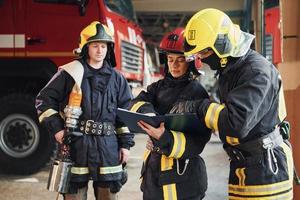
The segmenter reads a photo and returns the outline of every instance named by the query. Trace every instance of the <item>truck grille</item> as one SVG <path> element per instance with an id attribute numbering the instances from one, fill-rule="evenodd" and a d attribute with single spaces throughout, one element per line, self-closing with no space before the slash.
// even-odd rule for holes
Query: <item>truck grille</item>
<path id="1" fill-rule="evenodd" d="M 125 72 L 141 73 L 142 71 L 143 61 L 142 57 L 143 55 L 143 51 L 141 47 L 135 45 L 125 41 L 122 41 L 121 48 L 122 66 L 122 70 L 127 71 Z"/>

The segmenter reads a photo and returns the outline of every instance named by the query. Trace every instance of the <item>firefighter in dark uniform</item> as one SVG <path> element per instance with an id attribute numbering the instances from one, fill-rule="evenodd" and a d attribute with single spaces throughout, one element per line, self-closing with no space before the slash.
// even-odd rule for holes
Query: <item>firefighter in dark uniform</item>
<path id="1" fill-rule="evenodd" d="M 117 199 L 116 193 L 120 190 L 121 186 L 123 171 L 122 166 L 128 159 L 130 147 L 134 146 L 133 136 L 125 126 L 116 119 L 116 107 L 128 108 L 132 95 L 129 86 L 125 78 L 112 67 L 115 67 L 114 43 L 113 36 L 108 27 L 98 22 L 93 22 L 81 31 L 80 38 L 80 51 L 79 59 L 65 65 L 61 67 L 48 84 L 41 90 L 36 99 L 36 107 L 38 111 L 39 121 L 43 122 L 59 143 L 62 143 L 64 132 L 64 121 L 60 114 L 66 106 L 71 92 L 75 85 L 79 86 L 82 93 L 82 100 L 81 105 L 82 113 L 79 118 L 78 129 L 77 131 L 83 134 L 71 143 L 70 148 L 71 158 L 74 164 L 71 170 L 70 194 L 64 195 L 65 199 L 78 199 L 83 200 L 87 198 L 87 186 L 89 179 L 93 180 L 94 191 L 96 199 L 107 200 L 112 200 Z"/>
<path id="2" fill-rule="evenodd" d="M 178 103 L 188 110 L 193 111 L 197 110 L 198 116 L 207 127 L 218 133 L 230 158 L 229 190 L 229 199 L 280 199 L 289 200 L 293 199 L 293 160 L 290 145 L 281 130 L 283 121 L 286 115 L 282 84 L 279 72 L 269 61 L 255 51 L 249 48 L 255 36 L 241 31 L 239 26 L 235 25 L 225 13 L 216 9 L 205 9 L 200 11 L 191 18 L 186 26 L 185 39 L 185 54 L 188 60 L 199 59 L 210 66 L 212 70 L 217 70 L 219 86 L 220 103 L 215 102 L 205 99 L 199 101 Z"/>
<path id="3" fill-rule="evenodd" d="M 185 133 L 165 129 L 163 123 L 157 129 L 144 122 L 139 122 L 138 124 L 152 137 L 148 142 L 141 174 L 142 178 L 141 188 L 144 200 L 173 200 L 180 199 L 199 200 L 203 198 L 207 189 L 207 176 L 205 163 L 199 155 L 210 138 L 211 134 L 209 129 L 203 126 L 203 132 Z M 173 106 L 177 101 L 190 100 L 196 100 L 202 98 L 208 98 L 208 95 L 204 88 L 195 79 L 199 74 L 192 63 L 188 64 L 185 60 L 183 53 L 183 28 L 178 28 L 164 36 L 160 44 L 161 54 L 165 63 L 165 77 L 147 87 L 147 91 L 142 91 L 132 102 L 131 110 L 136 112 L 163 115 L 167 113 L 172 113 Z"/>

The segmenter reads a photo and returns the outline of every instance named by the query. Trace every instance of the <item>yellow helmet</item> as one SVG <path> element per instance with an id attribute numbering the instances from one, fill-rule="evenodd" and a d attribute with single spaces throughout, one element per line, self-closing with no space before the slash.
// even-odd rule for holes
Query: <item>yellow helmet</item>
<path id="1" fill-rule="evenodd" d="M 236 57 L 235 54 L 236 48 L 239 43 L 242 31 L 240 30 L 239 26 L 234 24 L 228 16 L 223 12 L 219 10 L 210 8 L 199 11 L 189 21 L 185 29 L 184 35 L 185 37 L 185 55 L 190 56 L 208 48 L 212 49 L 218 56 L 220 58 L 224 58 L 230 56 Z"/>
<path id="2" fill-rule="evenodd" d="M 91 42 L 100 41 L 105 42 L 109 42 L 114 43 L 113 36 L 113 35 L 110 29 L 105 25 L 97 21 L 95 21 L 93 22 L 82 30 L 80 34 L 80 37 L 79 48 L 82 50 L 85 45 Z"/>

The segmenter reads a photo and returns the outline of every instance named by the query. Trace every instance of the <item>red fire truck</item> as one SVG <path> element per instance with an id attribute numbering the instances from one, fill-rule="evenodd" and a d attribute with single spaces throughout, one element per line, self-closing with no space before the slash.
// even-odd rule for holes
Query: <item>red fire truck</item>
<path id="1" fill-rule="evenodd" d="M 115 51 L 117 62 L 117 68 L 131 83 L 140 84 L 143 79 L 145 42 L 142 38 L 142 31 L 135 22 L 135 14 L 130 0 L 0 0 L 0 161 L 2 170 L 13 173 L 24 174 L 34 173 L 47 163 L 53 152 L 55 144 L 54 139 L 38 122 L 34 105 L 34 99 L 39 90 L 45 85 L 56 71 L 57 67 L 71 61 L 74 57 L 72 52 L 78 45 L 79 33 L 83 27 L 96 20 L 106 24 L 114 30 L 115 42 Z"/>

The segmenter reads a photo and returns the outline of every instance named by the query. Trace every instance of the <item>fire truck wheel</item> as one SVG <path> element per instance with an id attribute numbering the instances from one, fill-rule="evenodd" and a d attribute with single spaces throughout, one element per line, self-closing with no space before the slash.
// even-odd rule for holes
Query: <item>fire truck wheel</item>
<path id="1" fill-rule="evenodd" d="M 53 153 L 55 144 L 54 139 L 38 122 L 36 111 L 34 106 L 35 104 L 33 96 L 21 94 L 12 94 L 0 99 L 0 163 L 1 163 L 0 167 L 3 172 L 13 174 L 31 174 L 36 172 L 48 162 Z"/>

